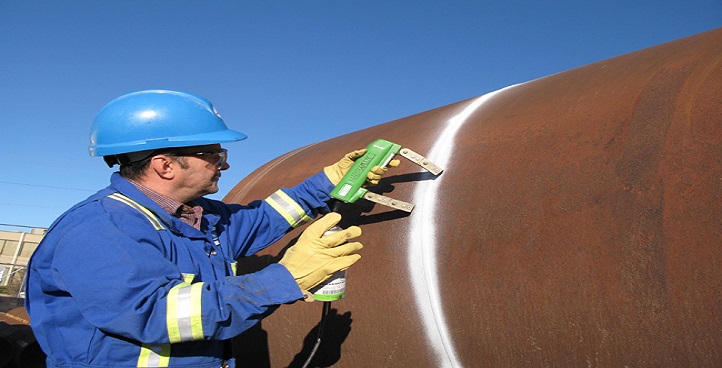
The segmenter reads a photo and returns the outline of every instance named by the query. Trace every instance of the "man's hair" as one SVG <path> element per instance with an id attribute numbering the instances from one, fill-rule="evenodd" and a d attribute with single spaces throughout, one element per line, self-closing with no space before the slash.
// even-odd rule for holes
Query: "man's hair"
<path id="1" fill-rule="evenodd" d="M 181 168 L 186 169 L 189 167 L 186 157 L 177 155 L 172 151 L 164 151 L 162 152 L 155 152 L 150 156 L 138 161 L 133 162 L 120 165 L 120 175 L 127 179 L 136 180 L 140 179 L 144 176 L 152 158 L 157 155 L 164 155 L 175 158 Z"/>

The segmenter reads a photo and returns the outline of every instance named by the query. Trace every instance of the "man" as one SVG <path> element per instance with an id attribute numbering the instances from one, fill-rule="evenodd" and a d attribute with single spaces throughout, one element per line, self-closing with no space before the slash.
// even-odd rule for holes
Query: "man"
<path id="1" fill-rule="evenodd" d="M 237 336 L 280 306 L 310 297 L 308 290 L 338 271 L 348 268 L 359 259 L 360 242 L 344 243 L 362 233 L 356 226 L 328 236 L 321 235 L 341 220 L 339 215 L 331 212 L 309 226 L 279 262 L 251 275 L 235 276 L 235 259 L 254 254 L 281 238 L 289 230 L 327 211 L 328 194 L 364 150 L 356 151 L 295 187 L 279 190 L 264 200 L 245 205 L 228 205 L 202 196 L 217 192 L 222 170 L 228 169 L 227 153 L 220 144 L 246 139 L 244 134 L 228 129 L 210 102 L 201 97 L 182 92 L 156 90 L 131 93 L 113 100 L 100 111 L 91 129 L 90 155 L 103 157 L 110 167 L 118 163 L 121 169 L 111 177 L 111 185 L 73 207 L 54 222 L 31 259 L 28 273 L 26 306 L 38 341 L 46 354 L 49 367 L 231 367 L 235 364 L 224 340 Z M 376 182 L 385 171 L 377 168 L 370 179 Z"/>

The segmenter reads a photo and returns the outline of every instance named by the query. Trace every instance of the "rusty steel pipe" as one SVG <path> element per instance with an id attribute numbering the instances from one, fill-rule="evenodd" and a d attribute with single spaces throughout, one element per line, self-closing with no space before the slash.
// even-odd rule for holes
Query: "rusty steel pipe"
<path id="1" fill-rule="evenodd" d="M 362 226 L 362 260 L 348 271 L 347 298 L 334 303 L 324 326 L 323 341 L 311 366 L 384 367 L 722 367 L 722 28 L 560 73 L 298 149 L 272 161 L 244 179 L 224 198 L 227 202 L 244 203 L 265 197 L 278 187 L 293 185 L 350 150 L 382 137 L 427 155 L 447 170 L 436 179 L 404 160 L 373 191 L 418 205 L 410 215 L 362 201 L 341 207 L 345 222 Z M 320 318 L 322 303 L 300 303 L 282 308 L 236 342 L 236 358 L 253 366 L 299 366 L 311 351 Z M 248 272 L 276 260 L 276 255 L 302 231 L 298 228 L 261 255 L 244 261 Z"/>

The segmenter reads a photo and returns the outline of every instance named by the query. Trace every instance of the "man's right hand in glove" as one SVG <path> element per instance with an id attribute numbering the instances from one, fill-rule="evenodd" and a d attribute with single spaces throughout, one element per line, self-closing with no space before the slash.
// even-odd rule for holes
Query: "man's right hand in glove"
<path id="1" fill-rule="evenodd" d="M 305 292 L 327 279 L 334 273 L 346 269 L 359 260 L 361 256 L 353 253 L 364 247 L 358 242 L 346 243 L 347 239 L 352 239 L 361 235 L 361 229 L 356 226 L 352 226 L 347 229 L 324 236 L 325 232 L 337 224 L 341 219 L 341 214 L 331 212 L 313 223 L 303 232 L 297 242 L 288 249 L 279 263 L 286 267 L 295 279 L 301 290 Z"/>
<path id="2" fill-rule="evenodd" d="M 334 164 L 324 168 L 324 172 L 334 186 L 338 185 L 344 176 L 350 169 L 352 167 L 356 160 L 363 156 L 367 152 L 366 148 L 354 151 L 347 154 L 339 161 Z M 367 175 L 366 184 L 377 185 L 382 177 L 389 170 L 375 165 Z M 400 164 L 400 160 L 394 159 L 387 163 L 387 167 L 395 167 Z"/>

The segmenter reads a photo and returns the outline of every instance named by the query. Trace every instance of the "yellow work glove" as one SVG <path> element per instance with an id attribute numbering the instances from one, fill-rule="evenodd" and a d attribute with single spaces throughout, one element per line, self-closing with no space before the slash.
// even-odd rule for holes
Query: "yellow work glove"
<path id="1" fill-rule="evenodd" d="M 324 168 L 324 172 L 329 179 L 334 185 L 338 185 L 338 184 L 353 165 L 355 161 L 366 153 L 366 149 L 360 149 L 346 154 L 341 160 L 334 164 Z M 367 175 L 367 181 L 369 184 L 376 185 L 384 174 L 386 173 L 387 169 L 375 165 Z M 387 166 L 394 167 L 399 165 L 400 161 L 398 160 L 391 160 Z"/>
<path id="2" fill-rule="evenodd" d="M 346 243 L 347 239 L 352 239 L 361 235 L 361 229 L 356 226 L 352 226 L 347 229 L 324 236 L 325 232 L 337 224 L 341 219 L 341 214 L 331 212 L 313 223 L 303 232 L 297 242 L 288 249 L 279 263 L 287 268 L 298 284 L 301 290 L 305 292 L 327 279 L 334 273 L 348 268 L 362 257 L 357 254 L 350 254 L 363 248 L 362 244 L 358 242 Z"/>
<path id="3" fill-rule="evenodd" d="M 388 168 L 383 168 L 379 166 L 374 166 L 371 170 L 367 175 L 367 183 L 374 185 L 378 184 L 383 175 L 387 172 Z M 400 164 L 400 160 L 394 159 L 389 162 L 387 166 L 390 167 L 395 167 Z"/>

